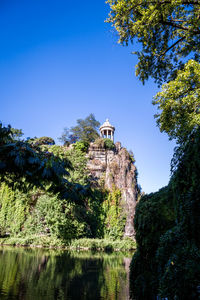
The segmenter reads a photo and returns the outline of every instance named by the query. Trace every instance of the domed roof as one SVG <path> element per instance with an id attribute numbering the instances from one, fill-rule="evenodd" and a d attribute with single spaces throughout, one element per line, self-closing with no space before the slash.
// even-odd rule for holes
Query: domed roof
<path id="1" fill-rule="evenodd" d="M 107 120 L 102 124 L 104 125 L 101 125 L 100 130 L 105 129 L 105 128 L 115 130 L 115 127 L 114 126 L 110 124 L 109 119 L 105 119 Z"/>

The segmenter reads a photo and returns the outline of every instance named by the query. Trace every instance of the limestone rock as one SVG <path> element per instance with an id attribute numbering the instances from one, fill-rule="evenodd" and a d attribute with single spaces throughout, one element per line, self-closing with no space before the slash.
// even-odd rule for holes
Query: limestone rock
<path id="1" fill-rule="evenodd" d="M 121 205 L 123 208 L 126 215 L 126 223 L 124 236 L 126 236 L 134 238 L 135 233 L 133 223 L 137 198 L 137 189 L 136 168 L 132 161 L 130 155 L 126 149 L 122 147 L 120 142 L 116 142 L 114 150 L 107 150 L 92 143 L 90 145 L 88 153 L 88 158 L 89 158 L 87 167 L 88 168 L 92 179 L 97 185 L 99 181 L 104 181 L 105 188 L 111 191 L 113 188 L 113 186 L 121 190 L 122 197 L 121 201 Z"/>

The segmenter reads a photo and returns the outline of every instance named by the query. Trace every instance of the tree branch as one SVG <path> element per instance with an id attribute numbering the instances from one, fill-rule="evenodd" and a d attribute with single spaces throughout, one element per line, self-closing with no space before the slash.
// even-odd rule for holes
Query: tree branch
<path id="1" fill-rule="evenodd" d="M 185 39 L 186 37 L 185 36 L 183 37 L 178 40 L 172 45 L 159 55 L 157 56 L 160 57 L 162 56 L 162 57 L 170 50 L 174 47 L 179 43 Z"/>
<path id="2" fill-rule="evenodd" d="M 189 28 L 184 26 L 179 25 L 172 22 L 168 21 L 161 20 L 161 24 L 166 25 L 168 25 L 176 28 L 181 29 L 185 31 L 189 31 Z M 194 29 L 193 34 L 200 34 L 200 30 L 195 30 Z"/>
<path id="3" fill-rule="evenodd" d="M 167 0 L 164 0 L 160 1 L 149 1 L 149 4 L 157 5 L 164 4 L 172 4 L 172 1 Z M 189 1 L 182 1 L 181 5 L 200 5 L 200 1 L 198 0 L 194 1 L 196 0 L 192 1 L 188 0 Z M 140 7 L 143 3 L 143 1 L 142 1 L 138 3 L 137 4 L 132 6 L 128 9 L 128 13 L 130 13 L 130 12 L 138 7 Z"/>

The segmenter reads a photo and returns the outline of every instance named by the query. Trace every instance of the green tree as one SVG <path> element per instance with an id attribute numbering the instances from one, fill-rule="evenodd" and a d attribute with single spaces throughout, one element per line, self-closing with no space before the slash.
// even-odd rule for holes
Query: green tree
<path id="1" fill-rule="evenodd" d="M 111 11 L 109 15 L 108 22 L 114 26 L 119 35 L 119 43 L 126 45 L 130 42 L 132 43 L 136 40 L 141 46 L 138 51 L 138 45 L 134 52 L 138 57 L 139 61 L 136 67 L 136 74 L 143 83 L 151 76 L 159 84 L 167 80 L 174 78 L 178 69 L 182 68 L 185 62 L 192 58 L 199 61 L 200 57 L 200 2 L 189 0 L 185 1 L 175 0 L 164 0 L 160 1 L 156 0 L 108 0 L 107 3 L 111 6 Z"/>
<path id="2" fill-rule="evenodd" d="M 12 136 L 13 139 L 16 140 L 20 140 L 21 138 L 24 134 L 22 131 L 22 129 L 11 128 Z"/>
<path id="3" fill-rule="evenodd" d="M 32 146 L 26 142 L 20 141 L 13 141 L 12 135 L 11 126 L 5 127 L 4 128 L 0 122 L 0 182 L 6 182 L 10 186 L 21 189 L 30 189 L 35 186 L 45 188 L 46 185 L 48 185 L 50 191 L 62 194 L 63 196 L 68 193 L 68 182 L 65 177 L 69 175 L 67 169 L 71 168 L 71 164 L 67 160 L 63 161 L 58 157 L 47 151 L 43 151 L 38 147 Z"/>
<path id="4" fill-rule="evenodd" d="M 68 144 L 73 143 L 79 141 L 88 142 L 86 143 L 94 142 L 95 139 L 99 137 L 98 130 L 98 126 L 99 128 L 100 124 L 95 118 L 94 114 L 90 114 L 89 116 L 84 119 L 78 119 L 77 121 L 77 125 L 70 128 L 71 129 L 65 128 L 64 127 L 64 131 L 60 139 L 64 144 Z"/>
<path id="5" fill-rule="evenodd" d="M 39 146 L 44 145 L 55 145 L 55 142 L 53 138 L 44 136 L 43 137 L 30 139 L 29 138 L 28 143 L 29 143 L 33 145 Z"/>
<path id="6" fill-rule="evenodd" d="M 176 79 L 162 86 L 162 91 L 157 94 L 154 99 L 153 104 L 158 106 L 158 112 L 155 116 L 157 120 L 157 123 L 160 128 L 161 132 L 165 132 L 169 135 L 170 139 L 176 139 L 178 143 L 182 143 L 187 140 L 188 137 L 191 132 L 200 125 L 200 64 L 193 60 L 189 60 L 186 64 L 183 70 L 178 71 Z"/>

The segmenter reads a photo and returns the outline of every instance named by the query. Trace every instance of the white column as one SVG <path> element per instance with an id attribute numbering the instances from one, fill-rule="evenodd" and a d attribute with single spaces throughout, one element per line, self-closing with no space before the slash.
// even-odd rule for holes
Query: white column
<path id="1" fill-rule="evenodd" d="M 113 135 L 113 131 L 111 131 L 111 138 L 112 142 L 114 139 Z"/>
<path id="2" fill-rule="evenodd" d="M 109 133 L 107 129 L 107 139 L 108 137 L 109 139 L 108 134 Z"/>

